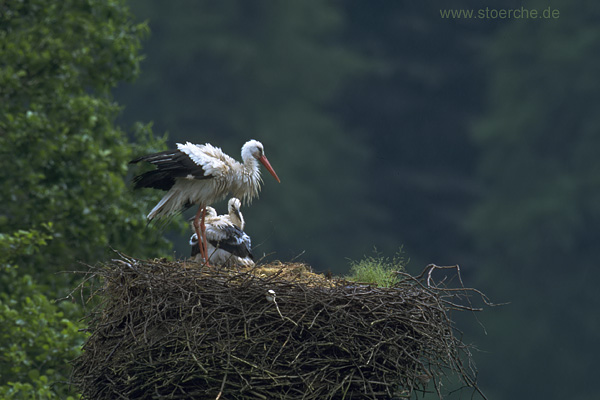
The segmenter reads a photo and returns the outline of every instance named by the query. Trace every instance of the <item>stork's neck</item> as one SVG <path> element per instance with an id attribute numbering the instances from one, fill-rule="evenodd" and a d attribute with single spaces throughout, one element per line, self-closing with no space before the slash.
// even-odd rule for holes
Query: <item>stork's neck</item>
<path id="1" fill-rule="evenodd" d="M 229 215 L 231 222 L 240 229 L 243 230 L 245 226 L 245 221 L 242 214 L 239 210 L 230 210 Z"/>
<path id="2" fill-rule="evenodd" d="M 260 166 L 258 161 L 255 157 L 251 156 L 244 159 L 243 166 L 244 171 L 246 176 L 248 176 L 251 180 L 256 182 L 260 180 Z"/>
<path id="3" fill-rule="evenodd" d="M 231 190 L 232 195 L 242 200 L 245 204 L 249 204 L 253 198 L 257 196 L 261 185 L 261 175 L 259 163 L 253 156 L 243 158 L 243 163 L 238 163 L 232 172 L 232 177 L 236 177 L 231 180 L 232 185 Z M 235 172 L 236 169 L 239 172 Z"/>

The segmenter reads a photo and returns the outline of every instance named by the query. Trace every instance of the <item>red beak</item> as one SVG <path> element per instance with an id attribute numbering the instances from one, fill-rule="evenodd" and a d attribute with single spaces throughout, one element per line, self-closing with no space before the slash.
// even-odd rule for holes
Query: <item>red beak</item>
<path id="1" fill-rule="evenodd" d="M 265 166 L 265 167 L 278 182 L 281 183 L 280 179 L 279 178 L 274 170 L 271 166 L 266 156 L 262 155 L 262 156 L 257 159 Z"/>

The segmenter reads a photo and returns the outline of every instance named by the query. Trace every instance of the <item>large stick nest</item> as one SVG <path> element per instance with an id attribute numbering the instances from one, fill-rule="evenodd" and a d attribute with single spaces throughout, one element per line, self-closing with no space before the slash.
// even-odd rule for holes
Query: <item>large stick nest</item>
<path id="1" fill-rule="evenodd" d="M 462 384 L 478 391 L 468 349 L 459 339 L 449 315 L 450 310 L 474 308 L 458 305 L 477 291 L 462 288 L 450 289 L 432 283 L 432 270 L 443 267 L 429 266 L 419 278 L 401 274 L 402 279 L 394 288 L 382 288 L 340 280 L 333 280 L 308 272 L 304 265 L 276 263 L 246 271 L 236 271 L 163 260 L 139 260 L 120 255 L 120 259 L 92 269 L 82 287 L 91 290 L 90 299 L 101 300 L 88 317 L 90 336 L 84 346 L 82 355 L 74 361 L 72 380 L 86 399 L 384 399 L 409 397 L 429 386 L 440 394 L 440 378 L 451 372 Z"/>

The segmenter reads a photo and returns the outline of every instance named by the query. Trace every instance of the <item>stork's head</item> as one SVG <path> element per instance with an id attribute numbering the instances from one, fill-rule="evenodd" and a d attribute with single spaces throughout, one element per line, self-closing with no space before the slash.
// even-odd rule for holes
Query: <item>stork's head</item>
<path id="1" fill-rule="evenodd" d="M 205 218 L 214 218 L 218 216 L 217 212 L 213 207 L 209 206 L 207 206 L 205 210 Z M 193 223 L 193 222 L 195 219 L 195 215 L 191 217 L 188 220 L 193 231 L 195 229 Z"/>
<path id="2" fill-rule="evenodd" d="M 205 218 L 216 217 L 217 217 L 217 212 L 215 208 L 208 206 L 206 208 L 205 214 Z"/>
<path id="3" fill-rule="evenodd" d="M 230 212 L 234 212 L 239 213 L 241 206 L 241 202 L 238 198 L 234 197 L 232 197 L 228 202 L 228 211 Z"/>
<path id="4" fill-rule="evenodd" d="M 261 142 L 255 140 L 251 140 L 246 142 L 242 148 L 242 152 L 241 153 L 243 162 L 245 163 L 252 158 L 251 157 L 257 160 L 262 163 L 265 167 L 278 182 L 281 182 L 276 173 L 270 164 L 264 153 L 264 147 Z"/>
<path id="5" fill-rule="evenodd" d="M 231 219 L 232 223 L 242 230 L 244 229 L 245 223 L 244 219 L 240 210 L 241 206 L 241 202 L 237 197 L 232 197 L 228 203 L 228 213 Z"/>

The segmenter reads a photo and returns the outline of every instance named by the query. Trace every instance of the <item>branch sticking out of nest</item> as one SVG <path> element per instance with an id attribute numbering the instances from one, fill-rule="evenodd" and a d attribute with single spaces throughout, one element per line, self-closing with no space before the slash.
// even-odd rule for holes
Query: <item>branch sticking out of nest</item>
<path id="1" fill-rule="evenodd" d="M 433 283 L 432 265 L 419 277 L 402 274 L 403 279 L 393 288 L 381 288 L 340 280 L 327 280 L 322 276 L 308 272 L 302 264 L 276 264 L 270 266 L 271 273 L 261 273 L 259 267 L 246 271 L 235 271 L 162 260 L 139 260 L 121 255 L 120 259 L 90 270 L 93 279 L 85 279 L 91 296 L 102 300 L 88 317 L 90 336 L 80 357 L 74 361 L 72 381 L 81 391 L 85 399 L 222 399 L 393 399 L 408 398 L 418 391 L 425 391 L 429 381 L 440 397 L 440 378 L 451 371 L 467 386 L 478 391 L 469 350 L 457 337 L 447 313 L 451 310 L 477 310 L 457 303 L 466 296 L 480 293 L 471 289 L 449 289 Z M 89 286 L 98 281 L 97 289 Z"/>

